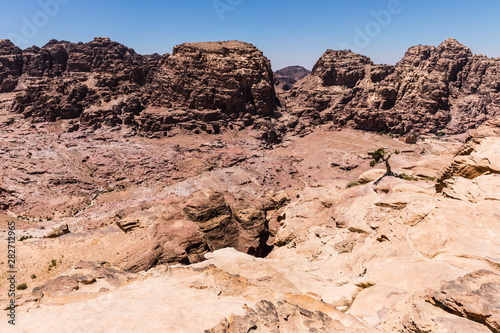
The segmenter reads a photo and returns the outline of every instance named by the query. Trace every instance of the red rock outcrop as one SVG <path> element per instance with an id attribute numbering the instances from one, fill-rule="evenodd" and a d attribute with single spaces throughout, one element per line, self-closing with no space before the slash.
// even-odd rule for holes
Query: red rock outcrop
<path id="1" fill-rule="evenodd" d="M 0 93 L 5 92 L 9 92 L 13 90 L 17 85 L 19 78 L 22 73 L 23 60 L 22 57 L 22 51 L 11 42 L 11 41 L 3 39 L 4 40 L 0 40 Z"/>
<path id="2" fill-rule="evenodd" d="M 273 333 L 284 332 L 365 332 L 369 330 L 355 330 L 345 327 L 341 322 L 334 320 L 327 314 L 320 311 L 312 311 L 290 303 L 286 301 L 274 303 L 264 300 L 257 303 L 255 310 L 247 305 L 244 306 L 246 312 L 244 316 L 240 316 L 232 315 L 228 318 L 223 319 L 219 324 L 209 330 L 205 330 L 205 333 L 233 333 L 257 331 Z"/>
<path id="3" fill-rule="evenodd" d="M 312 72 L 301 66 L 289 66 L 275 72 L 274 75 L 275 81 L 275 85 L 279 88 L 286 91 L 291 89 L 295 83 Z"/>
<path id="4" fill-rule="evenodd" d="M 433 132 L 460 133 L 474 127 L 500 113 L 500 88 L 498 77 L 500 66 L 500 59 L 471 54 L 471 50 L 453 39 L 448 39 L 438 46 L 416 46 L 409 49 L 402 60 L 396 66 L 376 65 L 367 57 L 348 51 L 337 51 L 329 50 L 318 60 L 311 74 L 296 84 L 287 97 L 287 104 L 292 113 L 302 112 L 306 110 L 308 114 L 320 112 L 321 119 L 314 117 L 317 121 L 331 120 L 339 126 L 348 126 L 365 130 L 402 132 Z"/>
<path id="5" fill-rule="evenodd" d="M 150 85 L 151 95 L 151 104 L 156 106 L 177 107 L 187 107 L 194 110 L 201 109 L 209 109 L 218 110 L 233 117 L 239 114 L 250 114 L 269 115 L 277 108 L 277 102 L 272 84 L 273 78 L 270 63 L 256 47 L 247 43 L 236 41 L 223 42 L 189 43 L 176 46 L 173 51 L 172 55 L 165 55 L 161 60 Z"/>
<path id="6" fill-rule="evenodd" d="M 148 70 L 145 65 L 156 56 L 146 57 L 136 54 L 134 50 L 128 48 L 107 38 L 95 38 L 92 42 L 75 44 L 69 42 L 52 40 L 42 48 L 32 47 L 22 51 L 22 73 L 17 86 L 13 107 L 14 111 L 36 121 L 54 121 L 58 119 L 70 119 L 82 117 L 82 124 L 91 124 L 95 122 L 88 119 L 89 109 L 97 108 L 102 112 L 93 115 L 96 121 L 110 125 L 128 122 L 124 120 L 120 121 L 114 118 L 127 118 L 126 114 L 134 114 L 142 111 L 134 98 L 134 94 L 139 94 L 140 88 L 145 82 Z"/>
<path id="7" fill-rule="evenodd" d="M 226 128 L 242 128 L 252 126 L 261 132 L 261 137 L 269 142 L 276 141 L 286 131 L 298 134 L 306 132 L 311 125 L 331 120 L 338 126 L 347 126 L 370 131 L 462 133 L 499 114 L 500 106 L 499 59 L 472 54 L 471 50 L 451 38 L 438 46 L 416 46 L 409 49 L 403 59 L 396 66 L 376 65 L 367 57 L 348 51 L 328 51 L 318 60 L 311 74 L 301 79 L 308 72 L 295 66 L 278 72 L 274 79 L 269 60 L 253 45 L 239 41 L 196 43 L 187 43 L 175 47 L 172 54 L 143 56 L 128 48 L 107 38 L 96 38 L 92 42 L 79 44 L 53 40 L 41 48 L 33 47 L 22 51 L 7 40 L 0 41 L 0 93 L 10 93 L 7 108 L 35 121 L 53 121 L 66 118 L 77 119 L 81 125 L 95 127 L 125 125 L 144 135 L 164 136 L 174 134 L 178 131 L 217 133 Z M 279 90 L 294 87 L 279 96 L 286 105 L 285 113 L 274 113 L 282 104 L 276 97 L 275 84 Z"/>
<path id="8" fill-rule="evenodd" d="M 169 214 L 141 212 L 136 225 L 141 226 L 140 220 L 152 220 L 156 221 L 147 228 L 148 240 L 147 250 L 135 253 L 125 265 L 126 269 L 136 271 L 147 269 L 159 264 L 178 262 L 189 264 L 203 261 L 206 253 L 229 247 L 248 254 L 263 257 L 267 255 L 272 248 L 266 244 L 269 238 L 270 233 L 264 207 L 259 208 L 248 202 L 241 200 L 232 205 L 227 202 L 225 196 L 232 201 L 235 200 L 230 194 L 210 191 L 200 191 L 192 194 L 183 204 L 176 208 L 176 204 L 169 204 Z M 146 218 L 148 214 L 154 217 Z"/>
<path id="9" fill-rule="evenodd" d="M 69 42 L 53 40 L 41 48 L 32 47 L 22 51 L 6 39 L 0 42 L 0 92 L 14 92 L 11 110 L 35 121 L 54 121 L 60 119 L 78 119 L 81 125 L 94 127 L 126 125 L 144 134 L 154 133 L 168 134 L 176 128 L 218 133 L 222 126 L 235 125 L 239 127 L 251 126 L 256 118 L 268 117 L 277 109 L 279 102 L 275 93 L 270 63 L 257 48 L 250 44 L 236 41 L 205 43 L 189 43 L 176 46 L 172 54 L 143 56 L 128 48 L 107 38 L 95 38 L 92 42 L 75 44 Z"/>

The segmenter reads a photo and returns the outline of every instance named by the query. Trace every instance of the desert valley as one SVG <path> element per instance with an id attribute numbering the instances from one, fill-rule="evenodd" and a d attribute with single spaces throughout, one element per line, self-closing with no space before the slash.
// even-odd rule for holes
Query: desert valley
<path id="1" fill-rule="evenodd" d="M 176 46 L 170 55 L 143 55 L 106 37 L 83 43 L 52 40 L 44 46 L 21 49 L 8 40 L 0 40 L 0 304 L 2 308 L 1 333 L 13 329 L 7 321 L 13 310 L 16 314 L 16 332 L 414 332 L 500 332 L 500 59 L 476 54 L 453 38 L 436 46 L 413 45 L 396 65 L 380 65 L 350 50 L 326 50 L 310 71 L 298 65 L 273 72 L 270 62 L 255 45 L 238 41 L 187 43 Z M 16 254 L 15 269 L 9 267 L 9 246 L 12 242 Z"/>

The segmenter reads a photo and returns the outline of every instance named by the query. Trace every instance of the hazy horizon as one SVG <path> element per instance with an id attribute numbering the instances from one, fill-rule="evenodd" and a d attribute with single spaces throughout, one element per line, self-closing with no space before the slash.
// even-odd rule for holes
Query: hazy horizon
<path id="1" fill-rule="evenodd" d="M 0 4 L 0 39 L 11 39 L 15 44 L 23 49 L 32 45 L 43 46 L 51 39 L 66 40 L 73 42 L 89 42 L 95 37 L 108 37 L 133 49 L 139 54 L 170 53 L 175 45 L 190 42 L 229 40 L 239 40 L 251 43 L 260 49 L 271 60 L 274 71 L 288 66 L 298 65 L 310 69 L 322 54 L 328 49 L 349 49 L 370 57 L 376 63 L 394 64 L 401 59 L 408 48 L 415 45 L 438 45 L 450 37 L 471 48 L 473 53 L 494 57 L 500 57 L 500 46 L 497 41 L 500 24 L 495 16 L 500 11 L 500 3 L 492 0 L 485 0 L 480 3 L 462 0 L 443 3 L 435 3 L 428 0 L 360 0 L 348 2 L 322 1 L 307 4 L 302 0 L 264 2 L 260 0 L 204 0 L 188 2 L 154 0 L 142 2 L 109 0 L 105 3 L 92 0 L 39 0 L 28 3 L 14 2 Z"/>

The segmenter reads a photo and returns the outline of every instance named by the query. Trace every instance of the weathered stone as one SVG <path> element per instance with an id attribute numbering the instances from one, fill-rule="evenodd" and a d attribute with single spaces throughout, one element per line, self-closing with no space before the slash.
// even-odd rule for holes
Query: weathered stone
<path id="1" fill-rule="evenodd" d="M 337 126 L 349 126 L 365 130 L 404 133 L 413 132 L 434 132 L 461 133 L 495 116 L 499 111 L 500 86 L 498 85 L 499 59 L 475 55 L 469 49 L 453 39 L 448 39 L 438 46 L 416 46 L 409 49 L 402 60 L 394 66 L 380 65 L 373 64 L 370 59 L 350 51 L 337 51 L 329 50 L 318 60 L 311 74 L 295 85 L 289 92 L 286 99 L 288 107 L 292 110 L 306 107 L 321 112 L 323 120 L 332 120 Z"/>
<path id="2" fill-rule="evenodd" d="M 453 281 L 443 283 L 441 290 L 428 295 L 428 301 L 446 311 L 486 325 L 492 332 L 500 332 L 500 275 L 490 271 L 482 270 L 467 275 L 463 277 Z"/>

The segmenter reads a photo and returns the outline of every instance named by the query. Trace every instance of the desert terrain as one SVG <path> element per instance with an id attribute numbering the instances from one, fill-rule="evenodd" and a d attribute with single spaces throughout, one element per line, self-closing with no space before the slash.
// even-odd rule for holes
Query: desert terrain
<path id="1" fill-rule="evenodd" d="M 85 44 L 53 40 L 41 48 L 20 49 L 7 40 L 0 40 L 0 238 L 8 244 L 10 225 L 15 225 L 17 332 L 500 332 L 500 59 L 478 55 L 452 38 L 437 46 L 414 46 L 396 66 L 374 64 L 369 58 L 349 51 L 325 51 L 311 71 L 296 66 L 273 73 L 270 62 L 254 45 L 237 41 L 181 44 L 171 54 L 145 56 L 106 38 L 97 38 Z M 6 318 L 11 308 L 7 245 L 0 247 L 0 304 Z M 0 322 L 1 332 L 13 329 L 6 320 Z M 388 175 L 384 160 L 388 156 L 392 173 Z"/>

